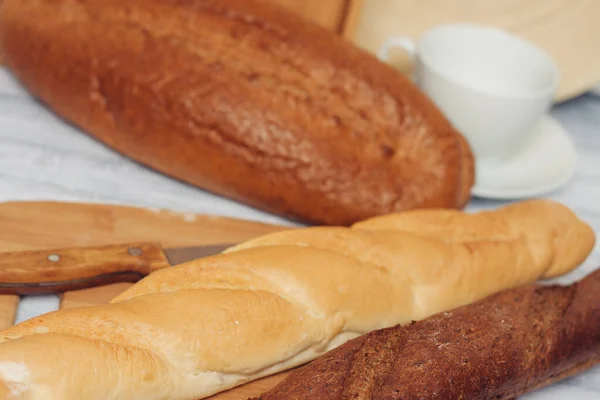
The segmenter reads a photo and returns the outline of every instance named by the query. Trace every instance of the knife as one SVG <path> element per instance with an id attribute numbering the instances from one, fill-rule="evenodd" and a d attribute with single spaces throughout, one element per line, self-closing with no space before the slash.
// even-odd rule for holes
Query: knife
<path id="1" fill-rule="evenodd" d="M 25 295 L 58 293 L 94 287 L 113 283 L 126 282 L 134 283 L 155 271 L 196 259 L 218 254 L 237 243 L 226 243 L 191 247 L 171 248 L 163 248 L 160 244 L 147 242 L 64 249 L 43 250 L 0 253 L 0 294 Z"/>

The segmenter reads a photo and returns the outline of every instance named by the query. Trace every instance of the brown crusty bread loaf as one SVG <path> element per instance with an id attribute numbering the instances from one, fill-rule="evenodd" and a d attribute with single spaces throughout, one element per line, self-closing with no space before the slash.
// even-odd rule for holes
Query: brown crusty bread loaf
<path id="1" fill-rule="evenodd" d="M 579 219 L 569 208 L 551 201 L 532 200 L 494 211 L 478 213 L 469 218 L 447 219 L 447 210 L 422 210 L 388 215 L 353 227 L 312 227 L 287 230 L 243 243 L 221 254 L 154 272 L 112 300 L 109 305 L 61 310 L 33 318 L 0 333 L 0 400 L 50 399 L 120 400 L 125 399 L 162 400 L 196 400 L 259 378 L 299 366 L 360 335 L 378 329 L 405 324 L 482 299 L 491 293 L 573 270 L 587 257 L 595 243 L 595 235 L 589 225 Z M 438 236 L 434 233 L 435 215 L 439 215 Z M 57 358 L 59 364 L 47 363 Z"/>
<path id="2" fill-rule="evenodd" d="M 408 400 L 467 399 L 471 400 L 510 399 L 590 368 L 600 362 L 600 269 L 578 283 L 567 286 L 551 286 L 529 285 L 505 291 L 474 304 L 434 316 L 406 327 L 396 327 L 376 331 L 350 341 L 309 364 L 296 370 L 277 386 L 255 400 Z"/>
<path id="3" fill-rule="evenodd" d="M 428 98 L 410 80 L 342 38 L 271 3 L 251 0 L 5 0 L 0 10 L 0 48 L 7 65 L 21 82 L 52 110 L 116 150 L 163 173 L 224 196 L 294 219 L 321 224 L 346 225 L 371 216 L 415 208 L 462 208 L 468 200 L 474 180 L 473 156 L 466 142 Z"/>

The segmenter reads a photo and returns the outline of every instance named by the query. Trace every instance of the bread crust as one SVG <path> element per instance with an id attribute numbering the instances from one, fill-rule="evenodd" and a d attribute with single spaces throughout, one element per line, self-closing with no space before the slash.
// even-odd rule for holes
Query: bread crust
<path id="1" fill-rule="evenodd" d="M 466 305 L 496 292 L 574 269 L 591 251 L 595 243 L 595 233 L 568 208 L 553 201 L 533 200 L 487 212 L 448 214 L 449 210 L 422 210 L 373 218 L 351 227 L 317 227 L 288 229 L 245 242 L 223 253 L 153 272 L 105 305 L 61 310 L 31 319 L 0 332 L 0 390 L 16 392 L 5 400 L 82 398 L 88 400 L 134 399 L 155 400 L 196 400 L 261 377 L 297 367 L 358 336 L 397 324 L 405 325 L 443 311 Z M 60 364 L 49 364 L 47 360 L 60 360 Z"/>
<path id="2" fill-rule="evenodd" d="M 475 400 L 496 399 L 510 399 L 591 368 L 600 361 L 600 269 L 581 281 L 565 287 L 530 285 L 509 290 L 456 310 L 442 313 L 405 327 L 396 327 L 369 333 L 350 341 L 315 361 L 294 371 L 273 389 L 253 400 L 298 400 L 303 399 L 352 400 L 467 399 Z"/>
<path id="3" fill-rule="evenodd" d="M 321 224 L 345 225 L 376 215 L 416 208 L 461 208 L 468 202 L 474 181 L 473 157 L 466 141 L 422 92 L 404 76 L 335 34 L 270 3 L 253 0 L 84 0 L 6 0 L 0 11 L 0 47 L 6 64 L 27 88 L 55 112 L 114 149 L 154 169 L 207 190 L 289 218 Z"/>

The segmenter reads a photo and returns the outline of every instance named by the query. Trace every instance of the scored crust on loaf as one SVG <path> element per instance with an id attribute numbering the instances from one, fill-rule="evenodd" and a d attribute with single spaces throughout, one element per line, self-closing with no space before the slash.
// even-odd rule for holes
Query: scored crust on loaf
<path id="1" fill-rule="evenodd" d="M 408 326 L 384 329 L 356 338 L 308 365 L 296 370 L 274 388 L 253 400 L 332 400 L 467 399 L 472 400 L 511 399 L 590 368 L 600 360 L 600 269 L 569 286 L 527 285 L 502 292 L 470 305 L 436 315 Z"/>
<path id="2" fill-rule="evenodd" d="M 61 310 L 30 319 L 0 333 L 0 390 L 22 391 L 22 395 L 8 395 L 7 400 L 30 398 L 84 398 L 90 400 L 129 398 L 195 400 L 307 362 L 366 332 L 425 318 L 439 312 L 469 304 L 498 291 L 547 277 L 551 271 L 571 271 L 588 255 L 596 242 L 592 229 L 565 206 L 552 201 L 535 200 L 461 217 L 443 210 L 394 214 L 362 222 L 353 227 L 316 227 L 285 230 L 242 243 L 218 255 L 197 260 L 154 272 L 112 300 L 109 305 Z"/>
<path id="3" fill-rule="evenodd" d="M 116 150 L 159 171 L 211 191 L 277 214 L 320 224 L 346 225 L 372 216 L 414 208 L 462 208 L 468 202 L 475 177 L 473 155 L 466 141 L 435 106 L 408 78 L 337 35 L 266 2 L 251 0 L 83 0 L 5 0 L 0 13 L 0 47 L 7 65 L 24 86 L 58 114 Z"/>

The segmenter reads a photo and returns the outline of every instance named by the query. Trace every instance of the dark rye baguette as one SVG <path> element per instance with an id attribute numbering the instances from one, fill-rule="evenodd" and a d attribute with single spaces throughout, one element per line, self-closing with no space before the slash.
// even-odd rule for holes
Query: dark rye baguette
<path id="1" fill-rule="evenodd" d="M 346 225 L 376 215 L 417 208 L 461 208 L 468 202 L 474 179 L 473 155 L 464 139 L 433 104 L 411 81 L 339 36 L 284 9 L 260 0 L 4 0 L 0 13 L 0 50 L 8 67 L 30 91 L 61 116 L 114 149 L 154 169 L 207 190 L 286 217 L 317 223 Z"/>
<path id="2" fill-rule="evenodd" d="M 276 387 L 258 398 L 262 400 L 322 399 L 385 400 L 465 399 L 472 400 L 495 399 L 509 399 L 581 372 L 600 362 L 600 269 L 581 281 L 568 286 L 551 286 L 529 285 L 505 291 L 473 304 L 448 312 L 442 313 L 405 327 L 397 327 L 375 331 L 352 340 L 292 373 Z"/>

